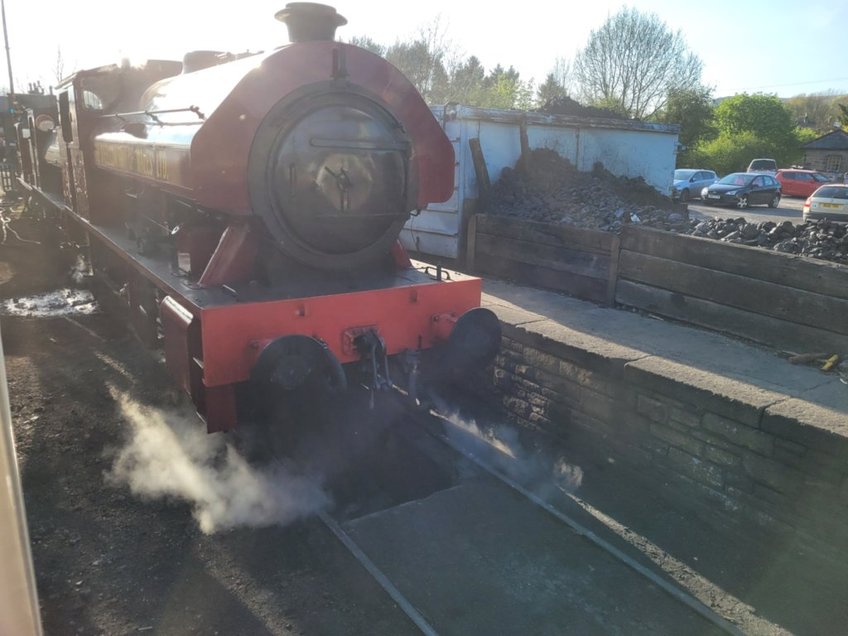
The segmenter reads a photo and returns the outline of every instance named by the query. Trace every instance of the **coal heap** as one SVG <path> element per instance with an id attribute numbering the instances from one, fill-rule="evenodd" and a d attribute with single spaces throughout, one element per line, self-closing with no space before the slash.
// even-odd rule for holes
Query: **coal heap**
<path id="1" fill-rule="evenodd" d="M 770 222 L 750 223 L 742 217 L 734 219 L 713 218 L 701 220 L 691 220 L 688 234 L 722 241 L 766 248 L 785 253 L 801 255 L 839 263 L 848 264 L 848 225 L 824 219 L 797 224 L 787 221 L 780 223 Z"/>
<path id="2" fill-rule="evenodd" d="M 675 210 L 671 199 L 662 195 L 641 178 L 616 177 L 597 162 L 591 172 L 581 172 L 567 159 L 548 149 L 535 149 L 525 154 L 514 169 L 504 169 L 499 180 L 494 184 L 486 203 L 486 211 L 491 214 L 549 223 L 569 224 L 584 228 L 616 232 L 627 222 L 656 228 L 684 232 L 689 228 L 686 215 Z"/>
<path id="3" fill-rule="evenodd" d="M 573 99 L 567 96 L 560 96 L 549 100 L 540 108 L 540 112 L 551 114 L 557 114 L 581 117 L 616 119 L 629 119 L 623 115 L 608 109 L 589 106 L 585 106 Z"/>
<path id="4" fill-rule="evenodd" d="M 616 177 L 597 162 L 591 172 L 579 172 L 571 162 L 549 149 L 535 149 L 526 154 L 513 169 L 504 169 L 500 178 L 492 187 L 485 204 L 486 213 L 547 223 L 574 225 L 583 228 L 617 232 L 628 223 L 702 237 L 848 264 L 848 226 L 827 220 L 810 221 L 802 224 L 765 222 L 749 223 L 744 218 L 726 219 L 688 219 L 688 214 L 675 211 L 675 204 L 640 178 Z"/>

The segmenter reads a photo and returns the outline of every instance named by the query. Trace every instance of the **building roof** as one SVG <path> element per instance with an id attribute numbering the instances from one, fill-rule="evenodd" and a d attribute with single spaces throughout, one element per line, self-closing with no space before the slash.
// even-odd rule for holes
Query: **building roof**
<path id="1" fill-rule="evenodd" d="M 848 133 L 842 130 L 835 130 L 833 131 L 802 145 L 802 148 L 808 150 L 848 150 Z"/>

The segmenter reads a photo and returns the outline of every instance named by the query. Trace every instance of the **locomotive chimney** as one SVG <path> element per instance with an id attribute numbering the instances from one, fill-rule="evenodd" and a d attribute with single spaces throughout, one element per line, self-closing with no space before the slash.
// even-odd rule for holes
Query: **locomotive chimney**
<path id="1" fill-rule="evenodd" d="M 301 42 L 319 40 L 334 40 L 336 27 L 347 24 L 347 20 L 342 16 L 331 6 L 309 2 L 294 2 L 287 4 L 285 8 L 275 14 L 275 18 L 285 23 L 288 28 L 290 42 Z"/>

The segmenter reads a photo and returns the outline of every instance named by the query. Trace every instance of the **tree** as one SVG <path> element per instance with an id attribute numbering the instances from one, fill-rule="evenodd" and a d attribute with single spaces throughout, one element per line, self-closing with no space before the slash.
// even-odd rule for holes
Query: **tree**
<path id="1" fill-rule="evenodd" d="M 771 141 L 763 139 L 748 131 L 736 134 L 722 132 L 714 139 L 699 144 L 689 152 L 691 165 L 709 167 L 720 174 L 724 174 L 745 170 L 751 159 L 759 157 L 772 157 L 778 160 L 778 165 L 786 165 L 778 156 L 781 150 Z"/>
<path id="2" fill-rule="evenodd" d="M 753 157 L 770 157 L 776 159 L 779 165 L 790 165 L 799 160 L 802 154 L 800 144 L 811 134 L 803 129 L 796 129 L 792 116 L 787 108 L 777 96 L 758 94 L 753 95 L 741 94 L 722 101 L 715 109 L 715 124 L 719 134 L 715 139 L 698 144 L 693 154 L 700 164 L 709 166 L 720 172 L 730 172 L 744 169 Z"/>
<path id="3" fill-rule="evenodd" d="M 838 105 L 839 111 L 838 120 L 843 129 L 848 129 L 848 105 L 840 103 Z"/>
<path id="4" fill-rule="evenodd" d="M 674 89 L 669 92 L 666 105 L 658 117 L 659 122 L 670 124 L 678 124 L 680 128 L 679 139 L 682 149 L 677 158 L 678 166 L 694 165 L 692 161 L 692 151 L 699 142 L 709 140 L 715 137 L 717 133 L 713 120 L 712 89 L 701 86 L 691 88 Z"/>
<path id="5" fill-rule="evenodd" d="M 485 90 L 484 85 L 486 73 L 484 68 L 477 57 L 472 55 L 453 69 L 450 76 L 450 100 L 473 106 L 480 106 L 484 99 Z"/>
<path id="6" fill-rule="evenodd" d="M 441 20 L 441 16 L 437 16 L 430 24 L 422 27 L 416 39 L 410 43 L 397 42 L 386 50 L 385 58 L 402 71 L 429 103 L 437 103 L 445 101 L 447 97 L 450 71 L 449 67 L 454 65 L 457 55 L 446 35 L 446 29 Z"/>
<path id="7" fill-rule="evenodd" d="M 781 100 L 774 95 L 756 94 L 739 94 L 722 101 L 715 109 L 715 116 L 716 124 L 720 132 L 735 134 L 743 132 L 750 132 L 763 139 L 781 143 L 792 140 L 795 126 L 791 113 Z"/>
<path id="8" fill-rule="evenodd" d="M 350 44 L 354 45 L 372 52 L 379 56 L 384 57 L 386 53 L 386 47 L 378 43 L 368 36 L 355 36 L 350 40 Z"/>
<path id="9" fill-rule="evenodd" d="M 408 44 L 398 42 L 388 48 L 385 57 L 403 73 L 430 104 L 442 101 L 446 88 L 448 75 L 442 63 L 441 55 L 430 50 L 426 42 L 421 39 Z"/>
<path id="10" fill-rule="evenodd" d="M 591 32 L 587 45 L 577 56 L 574 63 L 574 73 L 583 97 L 593 105 L 605 107 L 628 116 L 638 118 L 652 117 L 664 106 L 671 91 L 699 86 L 702 69 L 701 59 L 689 51 L 680 32 L 671 32 L 655 13 L 640 13 L 637 9 L 625 7 L 607 20 L 601 28 Z"/>
<path id="11" fill-rule="evenodd" d="M 506 109 L 529 107 L 532 96 L 532 90 L 528 85 L 521 81 L 519 72 L 511 66 L 505 70 L 501 65 L 497 65 L 485 78 L 483 83 L 484 91 L 481 106 Z"/>
<path id="12" fill-rule="evenodd" d="M 539 106 L 543 107 L 558 99 L 567 96 L 567 92 L 564 86 L 559 83 L 553 73 L 549 73 L 544 82 L 538 88 L 536 99 Z"/>
<path id="13" fill-rule="evenodd" d="M 553 68 L 551 72 L 555 80 L 565 91 L 565 96 L 569 96 L 572 91 L 573 83 L 573 71 L 571 62 L 563 57 L 556 57 Z"/>
<path id="14" fill-rule="evenodd" d="M 845 97 L 834 91 L 829 91 L 822 93 L 796 95 L 784 101 L 789 109 L 796 124 L 803 127 L 811 128 L 823 134 L 832 130 L 835 122 L 839 121 L 840 112 L 839 107 L 839 100 Z"/>
<path id="15" fill-rule="evenodd" d="M 54 85 L 58 86 L 64 78 L 65 63 L 61 47 L 57 47 L 57 54 L 55 63 L 54 68 L 54 73 L 56 84 Z"/>
<path id="16" fill-rule="evenodd" d="M 716 132 L 713 120 L 714 116 L 714 110 L 712 104 L 712 89 L 701 86 L 690 88 L 674 89 L 669 92 L 665 108 L 660 114 L 658 118 L 660 122 L 679 124 L 681 128 L 679 136 L 680 143 L 688 147 L 694 146 L 698 141 L 716 136 Z"/>

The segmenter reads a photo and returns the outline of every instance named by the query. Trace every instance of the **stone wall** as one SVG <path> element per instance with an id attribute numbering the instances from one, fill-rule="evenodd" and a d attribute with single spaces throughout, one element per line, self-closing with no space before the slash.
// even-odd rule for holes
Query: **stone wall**
<path id="1" fill-rule="evenodd" d="M 760 391 L 747 394 L 744 386 L 733 398 L 710 391 L 707 383 L 684 381 L 685 373 L 671 361 L 652 358 L 633 361 L 609 359 L 530 334 L 517 327 L 504 325 L 503 347 L 495 366 L 494 376 L 510 416 L 522 426 L 543 429 L 570 444 L 590 445 L 603 461 L 623 461 L 674 482 L 706 508 L 746 522 L 752 518 L 768 526 L 784 526 L 829 543 L 848 542 L 848 441 L 838 430 L 829 430 L 826 421 L 811 427 L 793 412 L 802 407 L 790 400 L 776 400 Z"/>

